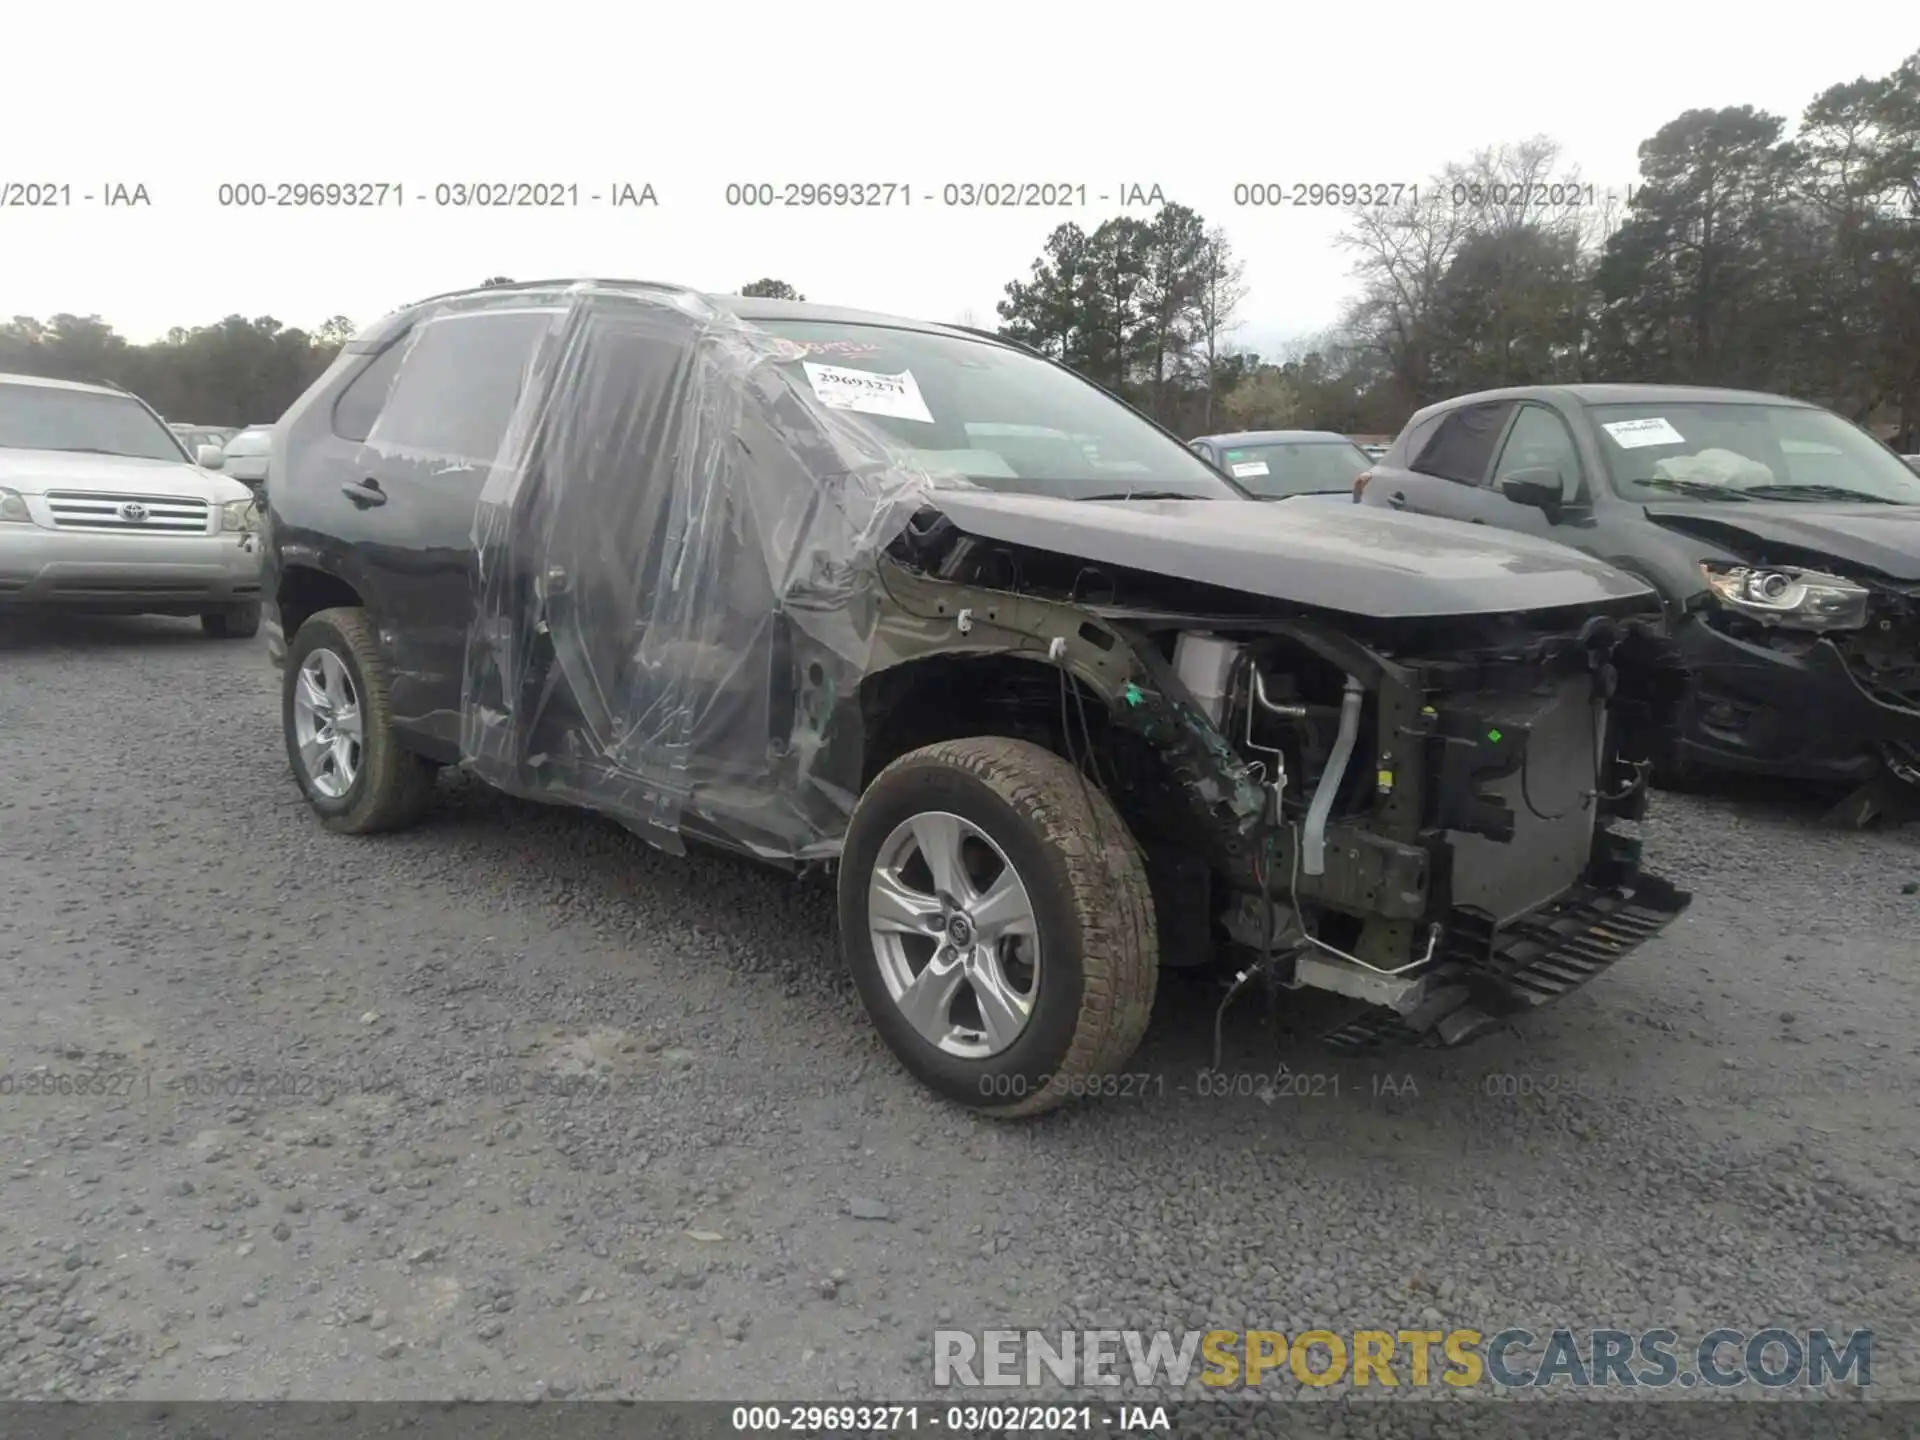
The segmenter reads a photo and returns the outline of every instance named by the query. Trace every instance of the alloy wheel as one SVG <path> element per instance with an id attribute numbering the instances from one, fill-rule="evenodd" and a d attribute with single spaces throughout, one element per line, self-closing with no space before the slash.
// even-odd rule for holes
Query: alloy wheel
<path id="1" fill-rule="evenodd" d="M 331 799 L 341 798 L 351 789 L 362 764 L 364 727 L 359 698 L 343 659 L 331 649 L 319 648 L 306 655 L 295 678 L 294 719 L 297 750 L 307 779 L 317 793 Z"/>
<path id="2" fill-rule="evenodd" d="M 962 1059 L 983 1060 L 1005 1052 L 1026 1029 L 1037 995 L 1041 956 L 1037 921 L 1028 888 L 1004 852 L 977 824 L 947 812 L 922 812 L 900 823 L 881 846 L 869 881 L 867 913 L 873 952 L 888 993 L 917 1033 L 943 1052 Z"/>

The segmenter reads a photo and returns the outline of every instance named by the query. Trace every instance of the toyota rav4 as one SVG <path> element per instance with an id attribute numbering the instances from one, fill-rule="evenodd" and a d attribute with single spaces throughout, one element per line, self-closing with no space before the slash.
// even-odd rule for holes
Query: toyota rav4
<path id="1" fill-rule="evenodd" d="M 1659 599 L 1636 579 L 1552 542 L 1354 508 L 1258 504 L 1153 422 L 1048 359 L 980 332 L 810 305 L 610 281 L 518 285 L 437 297 L 358 336 L 277 427 L 270 466 L 268 583 L 291 770 L 324 825 L 351 834 L 405 825 L 428 806 L 435 768 L 455 764 L 510 794 L 605 812 L 668 851 L 695 840 L 837 878 L 843 949 L 871 1018 L 906 1068 L 944 1096 L 1001 1115 L 1036 1113 L 1119 1074 L 1146 1030 L 1161 967 L 1216 964 L 1282 992 L 1326 991 L 1333 1044 L 1458 1043 L 1583 982 L 1670 924 L 1688 897 L 1640 869 L 1637 844 L 1612 826 L 1641 816 L 1647 774 L 1670 748 L 1687 680 L 1661 633 Z"/>

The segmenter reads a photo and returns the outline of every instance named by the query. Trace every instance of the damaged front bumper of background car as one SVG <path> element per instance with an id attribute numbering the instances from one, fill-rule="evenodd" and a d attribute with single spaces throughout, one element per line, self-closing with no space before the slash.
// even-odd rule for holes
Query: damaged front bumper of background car
<path id="1" fill-rule="evenodd" d="M 1757 566 L 1728 562 L 1703 565 L 1709 588 L 1675 632 L 1683 658 L 1696 677 L 1697 694 L 1685 740 L 1687 750 L 1720 767 L 1806 779 L 1850 782 L 1870 791 L 1888 778 L 1920 798 L 1920 584 L 1835 574 L 1801 566 Z M 1851 796 L 1836 810 L 1836 820 L 1858 808 Z"/>
<path id="2" fill-rule="evenodd" d="M 1691 897 L 1640 868 L 1640 842 L 1611 828 L 1643 817 L 1648 774 L 1675 751 L 1689 680 L 1655 614 L 1634 603 L 1506 614 L 1379 620 L 1241 602 L 1222 614 L 1011 593 L 884 562 L 891 609 L 917 620 L 886 639 L 897 661 L 927 648 L 1046 657 L 1060 693 L 1018 693 L 1026 663 L 985 678 L 1010 712 L 1051 715 L 1056 740 L 1111 795 L 1147 854 L 1164 968 L 1226 960 L 1277 988 L 1338 997 L 1317 1033 L 1339 1048 L 1460 1043 L 1581 985 L 1676 920 Z M 890 723 L 884 668 L 872 696 L 871 724 Z"/>

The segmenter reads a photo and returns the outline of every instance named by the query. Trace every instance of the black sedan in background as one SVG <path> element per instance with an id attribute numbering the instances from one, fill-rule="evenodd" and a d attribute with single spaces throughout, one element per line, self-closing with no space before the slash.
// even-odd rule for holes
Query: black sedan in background
<path id="1" fill-rule="evenodd" d="M 1362 504 L 1527 532 L 1560 541 L 1641 577 L 1660 593 L 1698 687 L 1684 741 L 1690 764 L 1845 783 L 1852 788 L 1832 818 L 1852 824 L 1920 816 L 1920 478 L 1889 448 L 1829 410 L 1773 395 L 1688 387 L 1585 385 L 1517 388 L 1462 396 L 1418 412 L 1354 492 Z"/>
<path id="2" fill-rule="evenodd" d="M 1290 430 L 1231 433 L 1195 438 L 1189 446 L 1257 499 L 1275 500 L 1306 496 L 1330 496 L 1344 499 L 1351 495 L 1357 477 L 1374 463 L 1364 450 L 1344 435 L 1328 432 Z"/>

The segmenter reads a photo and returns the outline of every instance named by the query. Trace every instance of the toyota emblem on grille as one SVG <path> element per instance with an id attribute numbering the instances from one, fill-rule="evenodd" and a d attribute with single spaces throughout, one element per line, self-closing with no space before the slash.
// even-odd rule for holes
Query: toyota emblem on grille
<path id="1" fill-rule="evenodd" d="M 146 521 L 149 515 L 149 510 L 144 505 L 134 502 L 120 504 L 118 514 L 123 520 L 136 523 Z"/>

